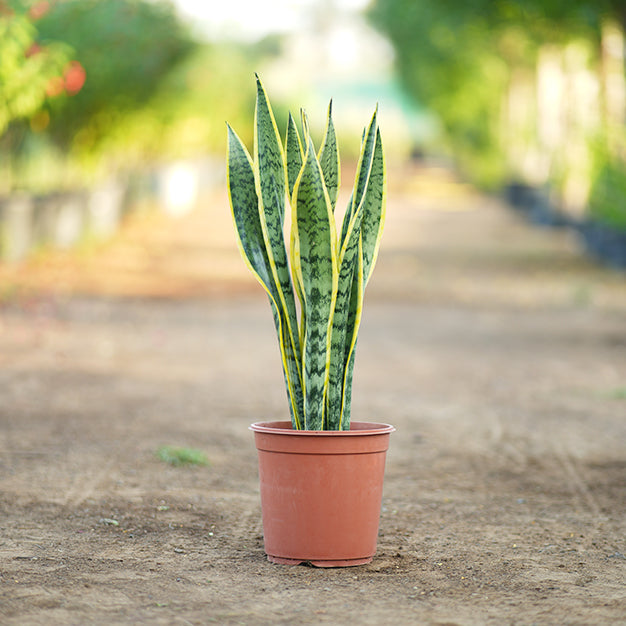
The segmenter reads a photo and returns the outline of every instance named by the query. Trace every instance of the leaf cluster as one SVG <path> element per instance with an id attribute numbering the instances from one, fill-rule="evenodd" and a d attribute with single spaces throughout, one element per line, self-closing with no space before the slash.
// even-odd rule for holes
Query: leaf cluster
<path id="1" fill-rule="evenodd" d="M 343 430 L 349 428 L 354 352 L 361 318 L 364 290 L 373 269 L 383 228 L 385 207 L 385 171 L 383 150 L 376 111 L 364 132 L 354 188 L 338 233 L 335 217 L 340 181 L 339 153 L 330 104 L 321 149 L 315 150 L 306 113 L 301 112 L 301 130 L 290 113 L 284 142 L 280 135 L 269 100 L 261 82 L 257 77 L 257 100 L 255 112 L 253 157 L 249 154 L 243 143 L 229 125 L 227 168 L 229 197 L 242 257 L 269 296 L 280 347 L 293 427 L 308 430 Z M 285 239 L 287 197 L 291 208 L 289 251 Z M 296 296 L 301 316 L 298 322 Z"/>

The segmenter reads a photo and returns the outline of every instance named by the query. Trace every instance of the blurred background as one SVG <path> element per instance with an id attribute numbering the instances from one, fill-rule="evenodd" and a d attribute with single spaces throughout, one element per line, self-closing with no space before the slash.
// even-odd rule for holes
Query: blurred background
<path id="1" fill-rule="evenodd" d="M 0 217 L 3 260 L 16 263 L 45 244 L 67 249 L 87 237 L 109 237 L 128 210 L 156 200 L 171 214 L 185 213 L 205 186 L 223 185 L 226 119 L 251 146 L 255 72 L 262 76 L 283 132 L 288 112 L 305 105 L 320 136 L 327 105 L 331 96 L 344 164 L 356 158 L 361 130 L 378 102 L 393 184 L 394 172 L 411 165 L 444 164 L 480 190 L 500 193 L 540 223 L 576 228 L 594 254 L 606 253 L 609 264 L 626 266 L 626 84 L 624 63 L 626 2 L 621 0 L 268 0 L 261 3 L 251 0 L 0 0 Z"/>

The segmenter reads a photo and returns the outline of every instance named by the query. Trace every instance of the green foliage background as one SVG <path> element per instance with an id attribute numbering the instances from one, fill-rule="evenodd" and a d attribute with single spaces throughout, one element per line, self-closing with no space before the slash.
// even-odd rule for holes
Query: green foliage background
<path id="1" fill-rule="evenodd" d="M 60 73 L 69 56 L 69 47 L 59 42 L 52 42 L 41 54 L 29 54 L 37 36 L 37 30 L 29 19 L 24 15 L 4 14 L 0 12 L 0 137 L 12 121 L 30 116 L 42 106 L 45 100 L 48 81 L 54 76 Z"/>
<path id="2" fill-rule="evenodd" d="M 12 34 L 0 39 L 0 193 L 20 188 L 42 191 L 49 189 L 81 186 L 119 170 L 173 158 L 225 151 L 225 120 L 245 121 L 256 95 L 249 81 L 259 61 L 276 50 L 266 42 L 247 47 L 199 42 L 177 16 L 171 3 L 164 0 L 61 0 L 49 3 L 42 16 L 34 17 L 32 9 L 42 3 L 28 0 L 13 0 L 7 3 L 0 2 L 0 32 Z M 78 61 L 87 74 L 83 87 L 77 93 L 45 94 L 51 78 L 60 77 L 70 61 Z M 27 55 L 33 43 L 46 54 Z"/>
<path id="3" fill-rule="evenodd" d="M 108 133 L 127 114 L 145 105 L 154 95 L 162 81 L 195 48 L 191 36 L 179 21 L 170 5 L 160 2 L 143 2 L 131 0 L 67 0 L 56 4 L 36 24 L 42 41 L 64 41 L 73 49 L 75 56 L 85 69 L 87 77 L 84 87 L 75 96 L 51 103 L 54 112 L 49 129 L 50 135 L 57 144 L 66 149 L 75 146 L 84 151 L 94 150 Z"/>
<path id="4" fill-rule="evenodd" d="M 541 45 L 547 44 L 564 45 L 570 41 L 583 39 L 590 42 L 599 57 L 601 24 L 607 17 L 624 26 L 626 22 L 626 1 L 616 0 L 376 0 L 368 13 L 372 23 L 389 37 L 397 52 L 397 67 L 404 85 L 418 101 L 435 112 L 441 120 L 448 149 L 453 152 L 462 170 L 482 186 L 495 187 L 502 183 L 507 175 L 503 141 L 499 128 L 503 97 L 513 71 L 533 71 Z"/>

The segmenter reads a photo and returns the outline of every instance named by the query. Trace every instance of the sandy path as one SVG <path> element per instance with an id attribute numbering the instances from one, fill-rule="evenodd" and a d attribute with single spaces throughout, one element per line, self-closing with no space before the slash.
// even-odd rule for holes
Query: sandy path
<path id="1" fill-rule="evenodd" d="M 626 608 L 626 294 L 623 277 L 586 262 L 569 234 L 531 230 L 492 198 L 481 197 L 436 169 L 392 177 L 388 225 L 379 264 L 369 291 L 356 366 L 354 416 L 396 425 L 388 460 L 378 554 L 370 566 L 332 570 L 270 565 L 263 555 L 255 453 L 247 424 L 258 419 L 284 418 L 286 406 L 269 308 L 239 258 L 221 192 L 183 220 L 137 215 L 113 242 L 76 254 L 50 254 L 18 268 L 0 268 L 4 303 L 0 309 L 0 616 L 2 625 L 65 624 L 605 624 L 623 623 Z M 209 467 L 171 468 L 154 457 L 163 443 L 204 449 L 211 462 Z"/>

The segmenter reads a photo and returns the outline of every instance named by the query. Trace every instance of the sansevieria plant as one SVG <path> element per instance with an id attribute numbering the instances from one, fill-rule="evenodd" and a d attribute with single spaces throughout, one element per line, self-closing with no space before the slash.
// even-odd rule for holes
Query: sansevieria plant
<path id="1" fill-rule="evenodd" d="M 230 203 L 242 256 L 269 296 L 279 342 L 293 428 L 300 430 L 347 430 L 350 426 L 351 391 L 356 342 L 362 314 L 364 291 L 376 261 L 384 223 L 386 182 L 384 155 L 376 111 L 364 132 L 354 185 L 339 233 L 336 226 L 335 211 L 340 183 L 340 160 L 330 104 L 321 147 L 316 151 L 310 135 L 307 113 L 301 112 L 301 132 L 290 113 L 283 145 L 266 91 L 257 76 L 257 94 L 254 124 L 254 146 L 252 158 L 235 132 L 228 126 L 227 180 Z M 285 242 L 287 199 L 291 210 L 289 246 Z"/>

